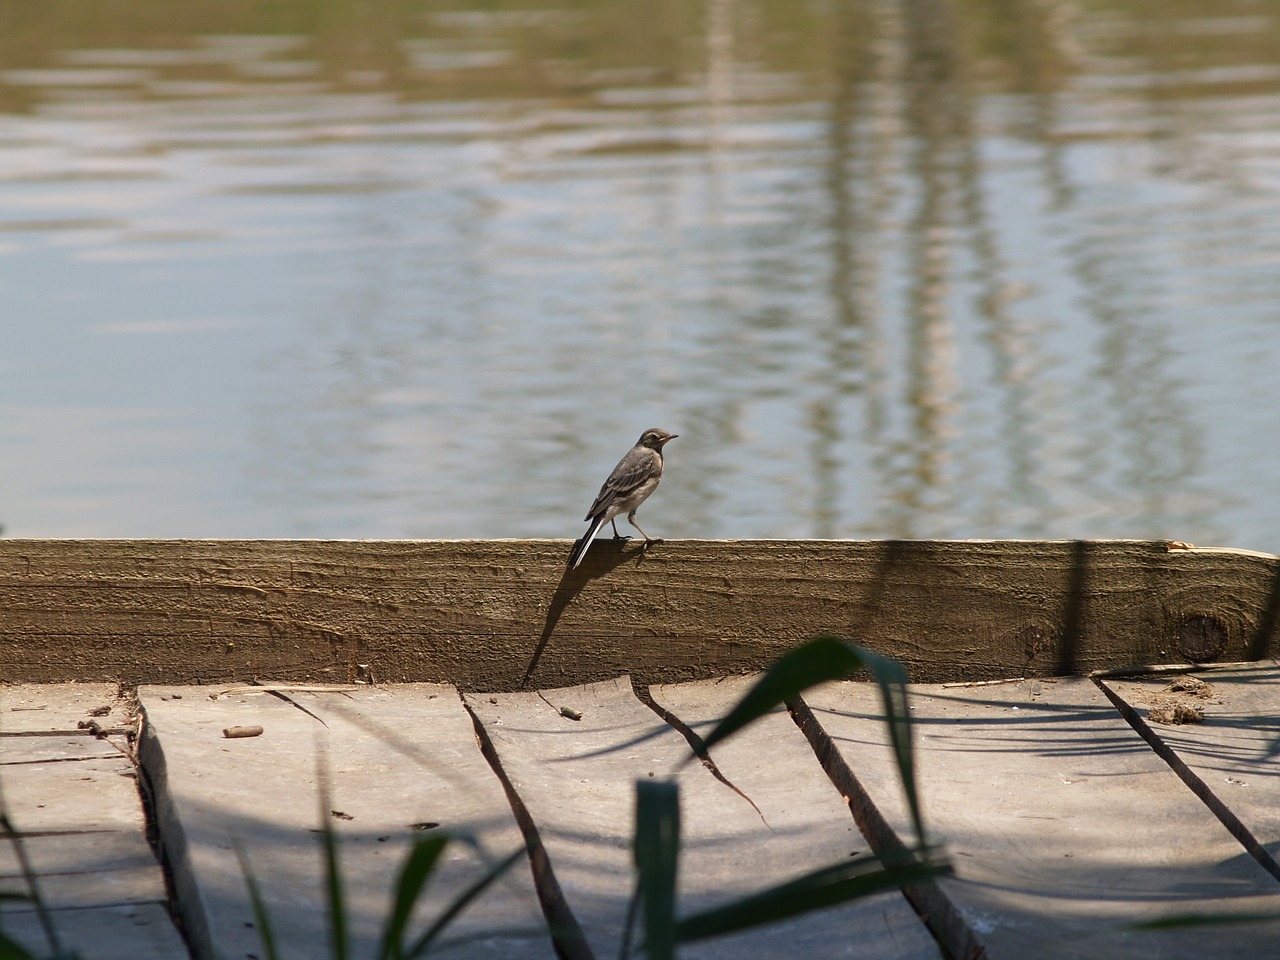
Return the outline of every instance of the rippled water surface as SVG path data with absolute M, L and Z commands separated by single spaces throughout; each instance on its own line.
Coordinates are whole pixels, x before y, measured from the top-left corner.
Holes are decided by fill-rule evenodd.
M 649 533 L 671 537 L 1161 537 L 1280 551 L 1280 9 L 1270 2 L 1094 0 L 770 2 L 427 3 L 0 0 L 0 520 L 9 536 L 573 537 L 601 479 L 647 425 L 674 430 L 665 482 L 640 515 Z

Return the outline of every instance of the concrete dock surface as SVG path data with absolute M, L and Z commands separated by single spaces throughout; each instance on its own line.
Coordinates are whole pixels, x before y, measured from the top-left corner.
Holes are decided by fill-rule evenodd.
M 912 831 L 873 685 L 854 682 L 824 685 L 712 749 L 708 762 L 682 764 L 695 740 L 748 689 L 752 678 L 645 687 L 623 677 L 595 684 L 520 693 L 466 694 L 440 684 L 312 687 L 145 686 L 124 693 L 109 683 L 0 686 L 0 791 L 59 942 L 52 944 L 31 901 L 0 900 L 0 930 L 42 957 L 61 946 L 88 960 L 266 957 L 244 876 L 248 869 L 260 889 L 283 958 L 329 957 L 320 823 L 326 819 L 337 833 L 353 957 L 375 956 L 401 863 L 416 841 L 445 833 L 469 838 L 449 842 L 412 921 L 421 930 L 498 860 L 536 839 L 535 871 L 525 855 L 444 930 L 445 957 L 555 957 L 546 916 L 571 933 L 559 955 L 617 957 L 633 883 L 630 846 L 635 780 L 675 776 L 681 788 L 683 841 L 679 895 L 681 914 L 719 905 L 841 859 L 864 857 Z M 944 844 L 956 873 L 909 897 L 894 891 L 680 950 L 687 958 L 938 957 L 940 941 L 953 956 L 1203 958 L 1268 955 L 1280 931 L 1280 919 L 1169 930 L 1137 929 L 1135 924 L 1181 914 L 1252 913 L 1280 917 L 1279 667 L 1269 662 L 1120 678 L 912 685 L 910 699 L 922 810 L 930 837 Z M 15 842 L 0 841 L 0 891 L 29 892 Z

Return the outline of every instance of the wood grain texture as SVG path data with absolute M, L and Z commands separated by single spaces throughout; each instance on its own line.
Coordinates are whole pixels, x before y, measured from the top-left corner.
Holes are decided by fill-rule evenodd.
M 368 675 L 379 681 L 430 681 L 492 691 L 586 683 L 629 673 L 643 683 L 675 682 L 759 670 L 796 642 L 825 631 L 859 641 L 906 664 L 914 681 L 940 681 L 1057 674 L 1193 658 L 1223 661 L 1254 660 L 1273 652 L 1280 611 L 1280 558 L 1270 555 L 1133 541 L 667 541 L 643 553 L 638 545 L 601 539 L 576 571 L 564 574 L 570 543 L 564 540 L 370 541 L 0 540 L 0 677 L 13 681 L 235 682 L 254 679 L 345 681 Z

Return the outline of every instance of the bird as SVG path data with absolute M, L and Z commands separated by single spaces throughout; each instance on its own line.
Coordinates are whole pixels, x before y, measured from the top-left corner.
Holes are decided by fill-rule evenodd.
M 592 523 L 585 535 L 576 542 L 568 560 L 569 571 L 575 569 L 581 562 L 594 538 L 605 522 L 613 524 L 614 539 L 623 539 L 617 532 L 615 517 L 626 512 L 628 520 L 645 539 L 645 547 L 654 542 L 636 522 L 636 511 L 657 487 L 663 472 L 663 446 L 678 436 L 660 428 L 651 428 L 644 431 L 634 446 L 616 465 L 602 486 L 584 519 Z

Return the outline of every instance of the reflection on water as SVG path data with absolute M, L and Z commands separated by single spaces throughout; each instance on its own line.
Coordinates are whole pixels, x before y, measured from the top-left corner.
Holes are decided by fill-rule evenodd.
M 1163 537 L 1278 550 L 1280 394 L 1280 15 L 1257 0 L 1216 2 L 873 0 L 828 5 L 736 0 L 673 4 L 242 2 L 105 4 L 0 2 L 0 517 L 9 535 L 424 536 L 574 536 L 599 479 L 646 425 L 680 432 L 645 527 L 662 536 Z

